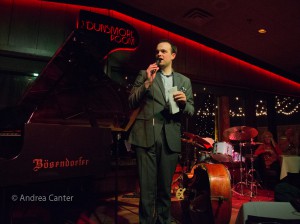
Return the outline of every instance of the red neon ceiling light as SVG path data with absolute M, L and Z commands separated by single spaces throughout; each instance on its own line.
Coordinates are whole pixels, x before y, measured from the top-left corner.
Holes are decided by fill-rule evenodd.
M 18 4 L 22 4 L 33 7 L 33 6 L 40 7 L 42 3 L 42 5 L 55 10 L 63 10 L 67 9 L 71 11 L 72 10 L 81 10 L 81 9 L 102 14 L 105 15 L 117 18 L 135 26 L 140 28 L 147 29 L 152 29 L 153 32 L 159 32 L 163 31 L 167 33 L 172 35 L 172 38 L 177 41 L 182 42 L 199 50 L 211 54 L 216 55 L 221 58 L 231 63 L 237 63 L 243 67 L 247 69 L 253 70 L 260 75 L 267 77 L 271 79 L 274 79 L 282 83 L 288 84 L 300 89 L 300 84 L 274 73 L 247 62 L 234 57 L 204 45 L 195 41 L 189 39 L 155 26 L 151 24 L 141 21 L 132 17 L 121 13 L 114 10 L 97 8 L 84 6 L 67 4 L 61 3 L 57 3 L 39 0 L 18 0 Z M 6 3 L 10 5 L 10 2 Z

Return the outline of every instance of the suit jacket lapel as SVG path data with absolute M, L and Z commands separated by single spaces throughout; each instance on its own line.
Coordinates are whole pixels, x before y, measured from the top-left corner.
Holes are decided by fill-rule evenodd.
M 173 86 L 177 86 L 177 90 L 179 90 L 180 80 L 178 74 L 175 72 L 173 72 Z
M 166 102 L 166 99 L 164 87 L 161 75 L 159 74 L 161 73 L 157 73 L 157 75 L 155 79 L 156 82 L 158 86 L 158 88 L 162 93 L 163 97 L 163 101 Z

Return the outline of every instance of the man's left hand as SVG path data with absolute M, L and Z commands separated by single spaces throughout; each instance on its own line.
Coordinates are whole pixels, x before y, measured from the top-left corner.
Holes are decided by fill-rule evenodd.
M 187 101 L 185 93 L 181 91 L 175 91 L 173 94 L 173 95 L 175 102 L 179 103 L 183 105 L 186 104 L 186 100 Z

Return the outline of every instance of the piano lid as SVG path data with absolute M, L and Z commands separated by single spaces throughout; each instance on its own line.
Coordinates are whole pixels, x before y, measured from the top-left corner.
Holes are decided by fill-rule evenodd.
M 63 46 L 59 49 L 40 75 L 24 94 L 20 104 L 26 111 L 31 109 L 34 112 L 30 119 L 30 122 L 73 124 L 86 124 L 90 123 L 93 126 L 102 126 L 114 128 L 126 126 L 130 115 L 127 98 L 128 96 L 126 89 L 108 77 L 103 71 L 102 57 L 108 53 L 101 51 L 101 44 L 95 41 L 96 37 L 81 31 L 74 31 L 69 36 Z M 93 53 L 98 50 L 97 56 Z
M 13 158 L 19 154 L 24 142 L 24 135 L 25 123 L 61 124 L 100 127 L 114 131 L 126 131 L 134 121 L 133 116 L 137 111 L 130 111 L 128 105 L 128 90 L 113 80 L 104 73 L 105 57 L 111 52 L 115 50 L 128 49 L 128 45 L 112 43 L 108 44 L 109 36 L 104 32 L 105 37 L 99 33 L 89 32 L 83 29 L 79 29 L 72 32 L 51 59 L 37 78 L 26 91 L 17 105 L 0 110 L 0 158 Z M 131 50 L 135 49 L 137 45 L 131 45 Z
M 80 30 L 75 30 L 69 36 L 61 47 L 57 51 L 45 67 L 40 75 L 28 88 L 17 105 L 5 108 L 0 111 L 0 132 L 23 131 L 24 124 L 29 122 L 38 123 L 48 123 L 77 125 L 98 126 L 108 128 L 118 131 L 124 131 L 128 130 L 132 113 L 129 109 L 128 104 L 128 98 L 129 90 L 113 80 L 104 73 L 104 65 L 106 62 L 103 58 L 111 49 L 106 47 L 102 49 L 97 36 Z
M 81 10 L 78 23 L 78 29 L 73 31 L 53 56 L 40 75 L 26 91 L 17 105 L 12 108 L 7 108 L 0 112 L 1 117 L 8 117 L 11 119 L 4 120 L 0 118 L 0 131 L 7 131 L 14 127 L 21 127 L 27 122 L 33 122 L 69 124 L 85 124 L 95 126 L 102 126 L 119 129 L 125 128 L 131 115 L 131 111 L 129 111 L 127 98 L 128 94 L 126 88 L 115 82 L 104 73 L 105 61 L 106 56 L 110 53 L 117 50 L 135 50 L 138 44 L 139 40 L 136 30 L 130 25 L 122 21 L 102 15 Z M 127 41 L 118 39 L 123 36 Z M 91 24 L 93 24 L 94 29 L 91 29 Z

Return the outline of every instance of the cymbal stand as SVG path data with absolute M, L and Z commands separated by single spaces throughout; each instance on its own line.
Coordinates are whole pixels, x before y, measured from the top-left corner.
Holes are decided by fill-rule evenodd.
M 186 152 L 184 160 L 182 167 L 182 171 L 185 172 L 189 172 L 191 170 L 191 166 L 190 155 L 191 151 L 190 144 L 186 144 L 185 147 L 185 152 Z
M 194 145 L 193 152 L 193 163 L 191 169 L 198 163 L 198 158 L 199 156 L 198 153 L 199 155 L 197 147 L 195 146 Z
M 253 157 L 252 148 L 250 149 L 251 153 L 250 153 L 251 155 L 250 160 L 251 164 L 251 168 L 249 172 L 248 173 L 248 174 L 253 173 L 251 174 L 250 189 L 250 200 L 251 202 L 253 197 L 255 197 L 253 196 L 257 194 L 257 187 L 255 183 L 254 182 L 254 173 L 255 171 L 253 165 Z M 253 188 L 255 185 L 255 193 L 253 193 Z
M 243 143 L 239 143 L 239 148 L 240 156 L 239 154 L 240 170 L 240 182 L 237 183 L 233 188 L 233 190 L 234 192 L 239 194 L 243 196 L 244 194 L 244 185 L 247 186 L 247 182 L 244 182 L 243 181 L 243 171 L 242 156 L 242 149 Z M 240 186 L 240 192 L 238 192 L 235 190 L 234 189 L 238 187 L 236 186 Z M 247 181 L 247 178 L 245 178 L 246 180 Z
M 254 175 L 256 171 L 254 168 L 254 161 L 253 150 L 251 146 L 250 151 L 250 156 L 251 168 L 248 173 L 248 176 L 251 176 L 251 180 L 249 181 L 250 183 L 250 201 L 251 201 L 253 197 L 257 195 L 257 186 L 261 186 L 260 185 L 255 179 L 254 181 Z M 255 192 L 253 192 L 253 190 L 255 187 Z

